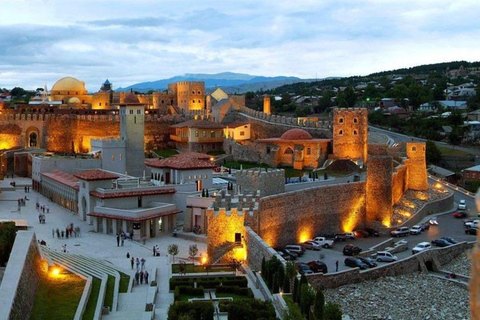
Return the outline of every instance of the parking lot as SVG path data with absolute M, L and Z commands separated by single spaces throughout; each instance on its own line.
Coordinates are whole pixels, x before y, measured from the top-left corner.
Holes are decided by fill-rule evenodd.
M 458 241 L 475 241 L 477 236 L 471 235 L 466 235 L 463 223 L 463 219 L 454 218 L 451 212 L 437 216 L 438 225 L 431 226 L 429 230 L 424 231 L 417 235 L 409 235 L 405 237 L 394 238 L 395 241 L 404 240 L 408 241 L 408 250 L 394 254 L 400 259 L 408 257 L 412 255 L 411 249 L 421 242 L 427 242 L 444 237 L 450 237 Z M 321 260 L 328 266 L 328 272 L 335 272 L 336 268 L 336 261 L 338 261 L 338 271 L 349 269 L 344 263 L 345 257 L 342 252 L 345 245 L 350 243 L 363 249 L 363 251 L 367 250 L 373 246 L 391 238 L 390 235 L 382 235 L 379 237 L 358 238 L 351 240 L 336 242 L 332 248 L 327 249 L 323 248 L 319 251 L 310 250 L 306 250 L 305 254 L 297 259 L 296 262 L 308 262 L 314 260 Z M 477 219 L 476 212 L 475 214 L 471 213 L 469 218 Z M 387 262 L 378 262 L 379 267 Z M 427 222 L 429 219 L 425 219 Z

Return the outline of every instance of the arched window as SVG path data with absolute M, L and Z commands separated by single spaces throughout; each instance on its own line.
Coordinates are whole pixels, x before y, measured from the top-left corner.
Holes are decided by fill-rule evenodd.
M 354 118 L 353 121 L 355 124 L 358 123 L 358 118 Z
M 353 130 L 353 135 L 358 135 L 358 134 L 357 130 Z
M 339 130 L 339 133 L 338 133 L 341 137 L 343 134 L 343 130 Z
M 343 118 L 339 118 L 338 122 L 341 124 L 345 123 L 344 122 L 344 119 Z
M 291 148 L 287 148 L 284 153 L 285 154 L 293 154 L 294 153 L 292 149 Z

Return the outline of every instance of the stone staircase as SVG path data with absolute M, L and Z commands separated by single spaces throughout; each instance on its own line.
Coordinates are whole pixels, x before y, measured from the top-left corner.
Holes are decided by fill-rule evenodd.
M 113 301 L 111 313 L 115 313 L 117 311 L 119 303 L 119 293 L 120 279 L 121 277 L 119 271 L 108 262 L 73 254 L 59 252 L 53 251 L 44 246 L 41 246 L 43 254 L 49 261 L 50 265 L 55 264 L 60 266 L 87 279 L 87 283 L 74 319 L 81 319 L 90 294 L 92 279 L 96 278 L 101 281 L 101 285 L 96 307 L 94 319 L 102 319 L 103 307 L 108 279 L 109 276 L 113 276 L 115 280 Z M 129 292 L 131 290 L 133 281 L 133 276 L 130 274 Z
M 233 249 L 237 248 L 241 248 L 244 246 L 239 242 L 226 242 L 216 249 L 215 255 L 212 258 L 212 265 L 218 264 L 221 260 L 227 256 Z

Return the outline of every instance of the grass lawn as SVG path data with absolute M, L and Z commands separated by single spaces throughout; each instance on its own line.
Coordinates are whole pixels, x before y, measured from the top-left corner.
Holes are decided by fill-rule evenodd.
M 130 279 L 130 276 L 124 273 L 120 272 L 119 271 L 121 279 L 120 277 L 119 293 L 124 293 L 128 292 L 128 288 Z
M 244 299 L 252 299 L 251 297 L 247 296 L 238 295 L 233 293 L 216 293 L 216 297 L 231 297 L 235 300 Z
M 97 278 L 94 277 L 92 282 L 92 286 L 89 298 L 82 318 L 84 320 L 89 320 L 94 318 L 95 311 L 99 294 L 99 292 L 101 284 L 101 280 Z
M 178 151 L 175 149 L 161 149 L 163 150 L 156 149 L 158 150 L 153 150 L 153 154 L 154 153 L 158 156 L 163 158 L 167 158 L 172 156 L 178 154 Z
M 294 302 L 291 295 L 284 294 L 282 296 L 285 301 L 287 305 L 290 310 L 293 309 L 297 309 L 298 313 L 301 314 L 300 308 L 299 305 Z
M 472 154 L 464 151 L 462 150 L 455 149 L 439 146 L 437 146 L 442 155 L 452 156 L 465 157 L 472 156 Z
M 205 267 L 200 265 L 197 265 L 187 264 L 185 269 L 185 273 L 202 273 L 206 272 Z M 213 268 L 209 270 L 209 273 L 216 272 L 233 272 L 232 268 L 228 267 L 223 267 L 219 268 Z M 172 273 L 180 273 L 180 268 L 178 264 L 173 264 L 172 267 Z
M 106 289 L 106 290 L 104 302 L 104 306 L 106 306 L 110 307 L 110 310 L 112 310 L 113 302 L 115 287 L 115 277 L 110 275 L 109 274 Z
M 60 319 L 73 319 L 83 292 L 86 282 L 84 279 L 73 274 L 63 274 L 53 277 L 46 275 L 41 275 L 39 285 L 30 319 L 36 320 L 45 319 L 53 320 Z

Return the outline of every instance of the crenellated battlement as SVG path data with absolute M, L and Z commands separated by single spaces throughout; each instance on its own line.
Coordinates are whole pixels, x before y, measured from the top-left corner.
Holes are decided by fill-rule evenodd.
M 240 193 L 258 195 L 256 196 L 262 197 L 274 194 L 285 192 L 285 171 L 282 169 L 270 169 L 267 171 L 261 169 L 238 170 L 236 174 L 238 189 Z

